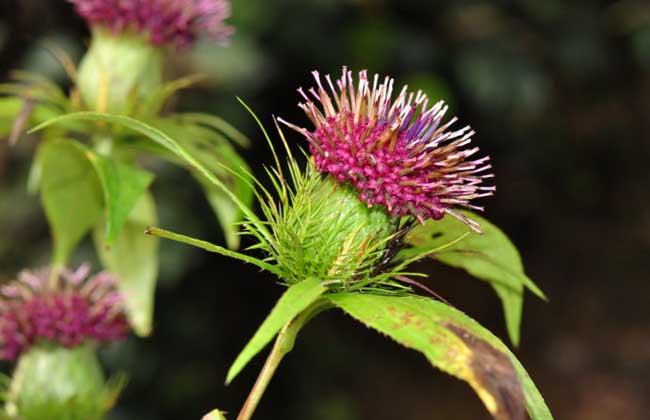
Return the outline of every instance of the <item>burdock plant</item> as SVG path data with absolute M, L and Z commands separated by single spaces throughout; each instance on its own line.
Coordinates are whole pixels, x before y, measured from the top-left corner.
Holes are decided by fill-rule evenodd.
M 89 278 L 89 265 L 83 265 L 74 271 L 59 269 L 45 269 L 21 272 L 17 280 L 0 287 L 0 359 L 17 362 L 11 381 L 3 392 L 5 405 L 3 411 L 7 418 L 25 420 L 101 420 L 113 404 L 122 385 L 121 379 L 107 381 L 97 359 L 95 351 L 97 346 L 124 338 L 130 329 L 124 311 L 124 298 L 116 289 L 117 281 L 113 275 L 103 272 Z
M 92 28 L 93 34 L 90 47 L 79 68 L 78 85 L 82 98 L 87 106 L 100 111 L 123 113 L 145 104 L 157 94 L 162 84 L 164 51 L 170 48 L 184 49 L 190 47 L 199 35 L 205 35 L 222 44 L 234 30 L 223 23 L 230 15 L 230 2 L 222 0 L 67 0 L 75 5 L 77 12 L 88 21 Z
M 171 134 L 191 155 L 229 186 L 234 197 L 243 203 L 251 203 L 253 194 L 246 180 L 246 165 L 232 143 L 246 147 L 248 139 L 219 117 L 198 113 L 174 113 L 162 110 L 174 93 L 195 83 L 200 77 L 190 76 L 167 82 L 163 76 L 163 67 L 167 54 L 188 50 L 199 37 L 206 37 L 223 45 L 234 30 L 223 22 L 231 14 L 228 0 L 69 0 L 90 26 L 92 34 L 89 48 L 78 67 L 62 53 L 55 50 L 73 83 L 69 93 L 39 75 L 22 72 L 14 72 L 15 83 L 0 85 L 0 107 L 0 114 L 15 117 L 10 142 L 17 141 L 23 127 L 74 113 L 93 112 L 118 118 L 132 117 Z M 104 267 L 119 277 L 119 289 L 124 292 L 127 317 L 138 335 L 149 335 L 152 328 L 154 288 L 158 270 L 158 246 L 156 238 L 144 237 L 142 232 L 146 226 L 157 223 L 156 204 L 150 190 L 155 175 L 143 165 L 153 156 L 187 169 L 203 189 L 223 228 L 225 240 L 230 248 L 238 248 L 239 240 L 235 223 L 241 220 L 242 214 L 232 198 L 208 181 L 207 177 L 188 162 L 139 133 L 93 119 L 49 127 L 42 131 L 31 174 L 30 188 L 39 193 L 51 229 L 53 241 L 52 261 L 53 267 L 64 267 L 82 239 L 92 232 L 98 254 Z M 10 121 L 0 127 L 12 127 Z
M 441 300 L 416 294 L 417 290 L 431 291 L 418 278 L 426 275 L 408 270 L 411 264 L 426 257 L 460 268 L 489 283 L 502 299 L 511 340 L 517 344 L 524 287 L 543 297 L 542 293 L 525 274 L 518 251 L 500 230 L 471 210 L 482 210 L 475 200 L 494 194 L 488 158 L 469 145 L 474 132 L 468 127 L 455 128 L 456 118 L 445 121 L 446 107 L 443 102 L 431 103 L 424 93 L 395 88 L 393 79 L 369 78 L 363 70 L 356 81 L 348 70 L 335 82 L 328 75 L 323 81 L 316 72 L 316 87 L 300 93 L 304 101 L 300 105 L 314 125 L 311 129 L 279 120 L 307 138 L 310 153 L 304 170 L 294 157 L 279 124 L 275 124 L 289 159 L 282 164 L 267 133 L 260 124 L 275 158 L 275 167 L 267 168 L 272 188 L 252 179 L 263 216 L 259 217 L 170 134 L 133 119 L 95 114 L 72 115 L 53 121 L 63 125 L 93 119 L 113 123 L 143 134 L 187 162 L 232 199 L 246 216 L 241 231 L 254 241 L 249 250 L 260 257 L 236 252 L 217 245 L 153 227 L 146 231 L 152 235 L 182 242 L 244 261 L 274 274 L 288 288 L 230 368 L 226 381 L 231 382 L 250 360 L 275 338 L 275 342 L 262 370 L 237 419 L 249 420 L 283 357 L 292 349 L 298 332 L 311 318 L 328 309 L 338 308 L 404 346 L 422 352 L 433 366 L 468 382 L 496 420 L 524 419 L 527 412 L 535 420 L 553 418 L 539 393 L 520 363 L 502 342 L 471 318 Z M 220 411 L 214 411 L 205 418 L 222 418 Z

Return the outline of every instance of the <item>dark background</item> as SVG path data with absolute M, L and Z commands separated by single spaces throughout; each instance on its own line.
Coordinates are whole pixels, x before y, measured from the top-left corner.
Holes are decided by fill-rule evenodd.
M 338 74 L 342 64 L 394 76 L 398 82 L 425 89 L 433 98 L 445 97 L 459 117 L 478 131 L 475 142 L 494 159 L 497 195 L 485 201 L 487 217 L 503 228 L 520 248 L 529 275 L 548 293 L 548 304 L 527 295 L 519 356 L 533 377 L 558 420 L 646 419 L 650 404 L 650 328 L 649 279 L 650 221 L 648 160 L 650 156 L 650 5 L 646 0 L 600 1 L 522 0 L 515 1 L 339 0 L 234 0 L 232 20 L 238 31 L 228 49 L 202 43 L 191 53 L 177 54 L 170 64 L 176 74 L 202 70 L 213 77 L 209 84 L 182 94 L 179 108 L 210 111 L 226 118 L 255 140 L 253 149 L 242 151 L 258 175 L 270 156 L 257 127 L 234 97 L 241 96 L 270 126 L 272 113 L 302 123 L 306 122 L 296 107 L 298 86 L 310 84 L 309 70 Z M 197 419 L 214 407 L 229 411 L 234 418 L 264 359 L 259 356 L 230 387 L 223 386 L 226 370 L 283 290 L 272 278 L 244 265 L 190 248 L 165 244 L 154 334 L 149 340 L 131 339 L 103 352 L 108 367 L 131 371 L 132 379 L 112 419 Z M 333 311 L 311 323 L 275 377 L 256 418 L 302 420 L 489 419 L 468 386 L 432 369 L 422 356 L 402 348 Z M 54 43 L 79 58 L 89 37 L 84 23 L 64 0 L 0 0 L 0 78 L 5 81 L 11 68 L 31 69 L 66 83 L 61 71 L 43 47 L 45 41 Z M 22 268 L 46 264 L 49 251 L 48 231 L 37 199 L 25 193 L 25 180 L 35 139 L 27 139 L 10 151 L 0 142 L 0 279 L 8 279 Z M 184 172 L 161 166 L 155 186 L 163 226 L 215 241 L 222 241 L 217 224 L 199 190 Z M 488 286 L 461 272 L 431 263 L 418 267 L 432 274 L 427 284 L 505 339 L 500 304 Z M 77 261 L 92 257 L 89 245 L 76 256 Z

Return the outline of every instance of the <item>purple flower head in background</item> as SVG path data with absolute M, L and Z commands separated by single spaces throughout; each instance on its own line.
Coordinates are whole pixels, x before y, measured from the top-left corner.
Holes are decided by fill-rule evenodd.
M 428 97 L 420 91 L 416 93 L 409 92 L 406 86 L 394 97 L 394 80 L 387 76 L 382 82 L 377 74 L 370 81 L 365 70 L 360 72 L 356 86 L 351 72 L 344 67 L 342 77 L 334 82 L 328 74 L 324 84 L 318 72 L 313 72 L 317 86 L 306 91 L 298 90 L 306 102 L 298 104 L 315 126 L 314 131 L 281 121 L 306 136 L 317 169 L 353 186 L 359 193 L 359 198 L 370 206 L 382 205 L 392 214 L 398 216 L 410 215 L 423 222 L 427 219 L 441 219 L 446 213 L 458 218 L 477 231 L 478 224 L 452 209 L 458 207 L 483 210 L 470 202 L 474 199 L 493 195 L 495 187 L 482 185 L 485 179 L 491 178 L 489 157 L 471 158 L 479 151 L 478 147 L 469 147 L 474 131 L 468 126 L 458 129 L 450 129 L 456 118 L 443 123 L 443 118 L 448 108 L 442 100 L 430 106 Z
M 57 343 L 67 347 L 75 347 L 89 340 L 102 343 L 124 338 L 130 329 L 123 311 L 123 297 L 116 289 L 116 279 L 105 271 L 87 279 L 90 269 L 89 265 L 83 265 L 73 272 L 64 270 L 53 273 L 49 268 L 34 272 L 26 271 L 19 274 L 19 279 L 0 287 L 0 359 L 13 360 L 32 345 L 40 341 Z
M 75 5 L 77 12 L 88 21 L 91 26 L 98 25 L 104 26 L 118 32 L 126 30 L 130 30 L 147 34 L 151 43 L 155 45 L 174 44 L 180 48 L 189 47 L 199 35 L 204 35 L 218 42 L 224 42 L 234 32 L 233 28 L 224 25 L 224 20 L 230 16 L 230 2 L 226 0 L 67 0 Z

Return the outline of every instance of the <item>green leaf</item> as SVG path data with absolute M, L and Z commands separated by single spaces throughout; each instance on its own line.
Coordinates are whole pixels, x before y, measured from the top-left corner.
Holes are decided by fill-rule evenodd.
M 218 133 L 213 130 L 186 122 L 182 119 L 163 118 L 149 121 L 153 126 L 170 135 L 204 166 L 218 177 L 234 195 L 249 207 L 252 203 L 254 194 L 247 164 L 226 139 Z M 192 169 L 193 174 L 202 186 L 206 196 L 222 227 L 228 248 L 237 249 L 240 241 L 237 223 L 243 219 L 243 212 L 235 202 L 220 187 L 215 185 L 202 174 Z M 203 114 L 187 114 L 196 117 Z
M 219 157 L 219 164 L 207 165 L 219 178 L 247 207 L 252 205 L 254 194 L 252 184 L 249 179 L 248 167 L 246 163 L 229 144 L 224 143 L 212 149 L 212 154 Z M 194 171 L 194 175 L 202 186 L 207 199 L 216 216 L 223 230 L 228 248 L 235 249 L 239 248 L 240 239 L 238 222 L 242 221 L 244 214 L 237 204 L 225 193 L 223 189 L 215 185 L 200 173 Z M 195 155 L 201 157 L 197 150 L 192 150 Z M 205 159 L 200 160 L 205 163 Z M 231 170 L 226 170 L 224 166 Z
M 228 188 L 226 184 L 221 180 L 192 154 L 185 145 L 181 144 L 163 131 L 150 125 L 138 120 L 124 116 L 93 112 L 77 112 L 58 117 L 50 120 L 32 129 L 31 131 L 37 131 L 56 124 L 70 124 L 71 122 L 90 121 L 99 122 L 101 121 L 116 124 L 129 129 L 146 137 L 159 144 L 180 158 L 187 164 L 207 179 L 216 187 L 222 190 L 251 222 L 256 224 L 261 232 L 270 240 L 271 234 L 247 204 Z
M 41 193 L 48 217 L 55 233 L 55 240 L 64 241 L 60 246 L 55 246 L 55 262 L 65 263 L 76 245 L 95 223 L 97 216 L 95 207 L 106 210 L 106 241 L 109 245 L 115 240 L 133 207 L 151 183 L 153 175 L 147 172 L 107 157 L 96 154 L 84 145 L 74 141 L 64 140 L 44 143 L 32 169 L 38 171 L 37 177 L 41 187 Z M 90 188 L 95 193 L 98 180 L 104 200 L 97 201 L 95 195 L 86 200 Z M 68 214 L 69 209 L 78 209 L 78 214 Z M 71 176 L 75 181 L 70 181 Z
M 243 219 L 243 213 L 240 209 L 221 188 L 217 187 L 201 174 L 195 172 L 195 176 L 203 188 L 207 199 L 216 215 L 223 230 L 227 245 L 232 249 L 238 249 L 240 241 L 238 222 Z M 239 155 L 229 145 L 225 144 L 220 147 L 215 149 L 215 153 L 219 153 L 220 158 L 224 160 L 234 173 L 225 170 L 221 167 L 215 172 L 228 188 L 244 203 L 250 206 L 254 196 L 252 184 L 246 180 L 248 179 L 247 165 Z
M 106 243 L 109 245 L 115 241 L 134 206 L 148 188 L 153 179 L 153 174 L 130 165 L 123 163 L 111 158 L 96 154 L 88 150 L 87 157 L 95 167 L 103 188 L 106 207 Z
M 461 312 L 440 302 L 418 296 L 386 296 L 342 293 L 325 296 L 334 304 L 364 324 L 386 335 L 406 347 L 422 352 L 431 364 L 445 372 L 469 383 L 481 399 L 492 416 L 498 420 L 524 420 L 526 409 L 533 420 L 552 420 L 552 416 L 540 394 L 519 362 L 502 342 L 479 324 Z
M 286 324 L 319 299 L 326 290 L 319 279 L 311 278 L 290 286 L 280 299 L 249 342 L 238 356 L 228 372 L 226 382 L 228 385 L 232 381 L 254 356 L 258 354 L 276 335 L 282 328 Z
M 192 123 L 196 123 L 205 125 L 219 131 L 235 143 L 243 147 L 249 147 L 251 143 L 250 139 L 229 123 L 221 118 L 215 115 L 200 113 L 184 113 L 177 115 L 181 121 Z
M 240 244 L 239 228 L 237 222 L 242 221 L 242 214 L 239 209 L 220 188 L 216 187 L 199 174 L 194 175 L 204 190 L 205 195 L 210 205 L 218 219 L 224 234 L 227 246 L 231 249 L 238 249 Z M 241 197 L 241 188 L 239 193 L 235 193 Z M 252 196 L 252 190 L 250 195 Z M 249 201 L 249 199 L 244 200 Z
M 226 420 L 224 413 L 219 410 L 215 409 L 203 417 L 202 420 Z
M 544 294 L 525 273 L 521 258 L 516 248 L 505 234 L 493 224 L 477 215 L 467 211 L 458 212 L 479 223 L 482 234 L 472 233 L 461 240 L 437 252 L 432 252 L 428 256 L 453 267 L 462 268 L 472 275 L 489 283 L 494 289 L 502 302 L 508 331 L 511 340 L 516 346 L 519 341 L 524 285 L 540 298 L 545 299 Z M 441 247 L 469 231 L 465 223 L 448 215 L 439 221 L 429 220 L 424 224 L 416 226 L 405 238 L 405 242 L 413 246 L 400 253 L 404 257 L 410 257 L 428 252 Z
M 153 316 L 155 284 L 158 272 L 158 239 L 144 234 L 146 227 L 157 222 L 156 208 L 153 199 L 149 193 L 144 193 L 136 204 L 126 221 L 121 232 L 111 246 L 106 246 L 104 241 L 105 233 L 105 223 L 97 224 L 94 237 L 99 256 L 104 266 L 119 278 L 119 290 L 125 295 L 127 314 L 131 324 L 137 334 L 144 337 L 151 333 Z
M 71 253 L 79 242 L 95 224 L 103 211 L 103 202 L 101 185 L 93 166 L 87 158 L 84 146 L 71 140 L 56 140 L 43 143 L 39 149 L 37 156 L 41 173 L 41 199 L 52 233 L 54 244 L 53 259 L 54 265 L 65 265 Z

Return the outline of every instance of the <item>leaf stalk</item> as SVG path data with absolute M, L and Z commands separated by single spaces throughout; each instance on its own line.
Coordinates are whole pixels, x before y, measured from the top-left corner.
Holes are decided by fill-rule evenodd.
M 278 334 L 273 347 L 264 364 L 253 387 L 239 413 L 237 420 L 250 420 L 272 378 L 285 355 L 289 353 L 293 348 L 298 333 L 307 322 L 321 312 L 332 307 L 332 304 L 324 300 L 319 300 L 310 306 L 296 317 L 285 325 Z

